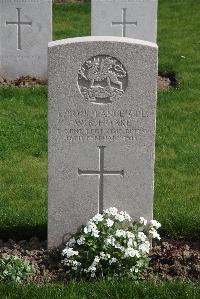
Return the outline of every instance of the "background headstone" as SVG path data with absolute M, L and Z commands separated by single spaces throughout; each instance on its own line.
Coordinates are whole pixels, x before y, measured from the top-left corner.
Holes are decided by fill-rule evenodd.
M 86 37 L 57 41 L 49 43 L 49 195 L 48 244 L 50 248 L 59 245 L 78 229 L 80 225 L 84 224 L 95 214 L 107 208 L 114 206 L 121 210 L 126 210 L 135 218 L 142 216 L 148 219 L 152 219 L 154 167 L 154 151 L 156 108 L 157 56 L 157 46 L 153 43 L 118 37 Z
M 52 0 L 0 0 L 0 76 L 7 79 L 14 79 L 23 76 L 32 76 L 43 79 L 47 79 L 47 56 L 48 42 L 52 40 Z
M 97 36 L 116 36 L 127 37 L 144 40 L 152 42 L 156 42 L 157 30 L 157 0 L 92 0 L 92 35 Z

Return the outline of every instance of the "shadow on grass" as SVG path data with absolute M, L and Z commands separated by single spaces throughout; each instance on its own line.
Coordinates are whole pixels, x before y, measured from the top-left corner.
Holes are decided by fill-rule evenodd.
M 27 225 L 24 225 L 20 226 L 12 227 L 0 229 L 0 239 L 6 241 L 9 239 L 13 239 L 15 241 L 23 240 L 27 240 L 33 237 L 37 237 L 41 241 L 47 240 L 47 226 L 45 225 L 39 225 L 33 226 Z

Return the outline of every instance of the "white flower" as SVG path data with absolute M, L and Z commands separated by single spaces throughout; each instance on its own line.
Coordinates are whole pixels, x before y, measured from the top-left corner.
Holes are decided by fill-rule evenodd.
M 85 239 L 82 235 L 77 241 L 78 246 L 79 245 L 81 245 L 85 244 Z
M 66 257 L 63 261 L 63 264 L 69 266 L 71 265 L 71 260 L 70 260 L 67 258 Z
M 91 272 L 95 272 L 96 271 L 96 267 L 92 265 L 88 268 L 88 270 L 86 271 Z
M 114 223 L 115 222 L 110 219 L 107 219 L 106 221 L 107 227 L 112 227 Z
M 103 214 L 97 214 L 87 222 L 87 223 L 76 237 L 70 239 L 62 253 L 64 255 L 62 263 L 67 267 L 67 273 L 78 273 L 82 274 L 87 273 L 87 276 L 96 277 L 100 270 L 102 271 L 102 275 L 106 274 L 108 270 L 117 274 L 121 269 L 128 270 L 135 275 L 148 265 L 148 255 L 150 251 L 152 238 L 156 238 L 161 239 L 156 229 L 160 227 L 160 223 L 155 220 L 148 221 L 142 216 L 137 222 L 133 221 L 128 213 L 124 211 L 119 211 L 113 207 L 104 211 Z M 88 252 L 88 259 L 91 254 L 94 257 L 89 259 L 89 266 L 87 261 L 84 257 Z M 78 247 L 79 245 L 83 245 L 83 247 Z M 94 240 L 99 237 L 99 240 Z M 103 267 L 104 263 L 106 267 Z
M 125 217 L 123 215 L 117 214 L 115 215 L 115 219 L 121 221 L 119 222 L 123 222 L 125 219 Z
M 104 219 L 102 215 L 98 213 L 98 214 L 95 215 L 92 219 L 93 221 L 97 223 L 103 221 Z
M 140 217 L 139 223 L 144 225 L 145 227 L 147 223 L 147 221 L 144 217 Z
M 139 238 L 142 242 L 146 241 L 146 237 L 147 238 L 145 234 L 143 232 L 139 232 L 138 235 L 138 240 Z
M 143 252 L 144 253 L 149 253 L 150 249 L 150 242 L 149 241 L 145 241 L 145 242 L 139 245 L 139 250 Z
M 102 260 L 105 260 L 110 259 L 110 254 L 105 254 L 104 252 L 100 252 L 100 256 Z
M 141 268 L 143 265 L 143 261 L 142 260 L 138 260 L 136 264 L 138 268 Z
M 124 217 L 124 221 L 125 220 L 131 221 L 131 218 L 129 214 L 125 211 L 120 211 L 118 215 L 120 215 Z
M 91 233 L 92 230 L 96 228 L 96 225 L 94 223 L 89 221 L 85 227 L 84 228 L 84 233 L 86 234 Z
M 157 238 L 159 241 L 161 239 L 160 236 L 154 228 L 151 228 L 149 232 L 149 234 L 151 234 L 153 238 Z
M 81 265 L 81 263 L 77 261 L 71 260 L 70 262 L 72 266 L 72 269 L 75 271 L 79 268 L 77 267 Z
M 89 221 L 88 221 L 87 225 L 86 225 L 88 229 L 88 230 L 90 233 L 92 229 L 96 228 L 96 224 L 91 220 Z
M 139 251 L 132 248 L 133 247 L 128 247 L 125 251 L 125 257 L 132 257 L 136 256 L 138 259 L 140 256 Z
M 125 220 L 131 221 L 132 219 L 130 215 L 129 215 L 125 210 L 124 215 Z
M 67 256 L 67 258 L 70 258 L 71 256 L 78 255 L 79 252 L 78 251 L 74 251 L 73 248 L 65 248 L 62 252 L 62 254 Z
M 98 264 L 100 260 L 99 256 L 96 256 L 94 260 L 93 264 Z
M 106 239 L 105 240 L 104 242 L 106 246 L 110 245 L 114 246 L 115 244 L 116 239 L 112 236 L 110 236 Z
M 116 233 L 117 238 L 118 237 L 122 237 L 126 238 L 126 231 L 122 230 L 117 230 Z
M 105 253 L 104 252 L 100 252 L 100 257 L 104 258 L 105 257 Z
M 92 231 L 92 229 L 97 227 L 95 223 L 91 220 L 87 223 L 88 228 L 89 227 Z
M 84 228 L 84 233 L 87 234 L 91 233 L 91 236 L 95 237 L 99 237 L 99 232 L 95 223 L 94 223 L 91 219 Z
M 75 238 L 71 238 L 66 244 L 67 247 L 69 247 L 73 246 L 76 242 Z
M 95 229 L 93 231 L 92 229 L 91 236 L 92 236 L 96 238 L 100 237 L 99 236 L 99 231 Z
M 151 227 L 152 226 L 156 229 L 157 229 L 161 227 L 161 224 L 159 222 L 155 220 L 151 220 L 150 223 Z
M 132 232 L 128 231 L 127 230 L 126 234 L 129 239 L 135 239 L 135 236 Z
M 80 266 L 81 264 L 81 263 L 75 260 L 71 260 L 70 263 L 74 266 Z
M 132 247 L 133 245 L 133 240 L 131 239 L 129 239 L 127 243 L 128 248 L 129 247 Z
M 84 228 L 84 233 L 87 234 L 88 234 L 89 230 L 88 232 L 88 229 L 86 225 Z
M 110 265 L 117 262 L 117 259 L 115 258 L 111 258 L 109 261 L 109 263 Z
M 104 213 L 104 214 L 108 214 L 114 216 L 118 213 L 118 209 L 114 207 L 112 207 L 110 208 L 105 210 Z
M 137 273 L 138 272 L 138 268 L 137 268 L 134 266 L 130 268 L 130 272 L 132 272 L 133 274 L 133 272 Z
M 117 243 L 113 246 L 117 249 L 120 249 L 123 253 L 125 250 L 125 248 L 118 243 Z

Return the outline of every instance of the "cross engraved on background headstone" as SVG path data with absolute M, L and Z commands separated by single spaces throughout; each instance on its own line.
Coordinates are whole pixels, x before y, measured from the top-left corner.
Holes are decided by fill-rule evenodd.
M 126 8 L 122 8 L 122 21 L 120 22 L 112 22 L 112 26 L 119 25 L 123 26 L 122 27 L 122 37 L 126 37 L 126 25 L 133 25 L 137 26 L 137 21 L 133 22 L 129 21 L 131 22 L 126 21 Z
M 21 23 L 21 16 L 20 14 L 21 8 L 16 8 L 17 12 L 18 20 L 16 21 L 11 22 L 7 21 L 6 20 L 6 25 L 17 25 L 17 50 L 22 50 L 21 43 L 21 25 L 27 25 L 32 26 L 32 22 L 26 22 L 22 21 Z
M 119 175 L 123 177 L 124 177 L 124 170 L 118 171 L 120 170 L 115 170 L 111 171 L 107 170 L 104 170 L 104 152 L 105 146 L 98 146 L 99 150 L 99 170 L 84 170 L 78 169 L 78 174 L 81 175 L 98 175 L 99 177 L 99 188 L 98 203 L 98 207 L 99 213 L 103 213 L 103 195 L 104 179 L 104 175 Z

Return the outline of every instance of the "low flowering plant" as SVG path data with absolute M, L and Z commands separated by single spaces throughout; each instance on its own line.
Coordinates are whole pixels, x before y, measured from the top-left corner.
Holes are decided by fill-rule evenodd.
M 118 211 L 116 207 L 112 207 L 103 211 L 103 214 L 96 214 L 93 218 L 89 220 L 87 224 L 81 228 L 80 232 L 76 234 L 67 242 L 66 246 L 62 252 L 63 258 L 64 256 L 63 262 L 66 268 L 67 273 L 76 278 L 97 278 L 105 276 L 123 276 L 127 275 L 135 279 L 138 279 L 142 271 L 148 267 L 149 260 L 148 253 L 149 255 L 151 240 L 154 238 L 161 239 L 157 231 L 161 227 L 160 223 L 155 220 L 148 221 L 142 217 L 137 221 L 133 221 L 129 214 L 124 211 Z
M 20 257 L 16 256 L 13 256 L 7 255 L 0 258 L 0 281 L 12 281 L 17 283 L 21 283 L 25 281 L 29 281 L 29 279 L 33 276 L 34 272 L 34 269 L 30 262 Z

